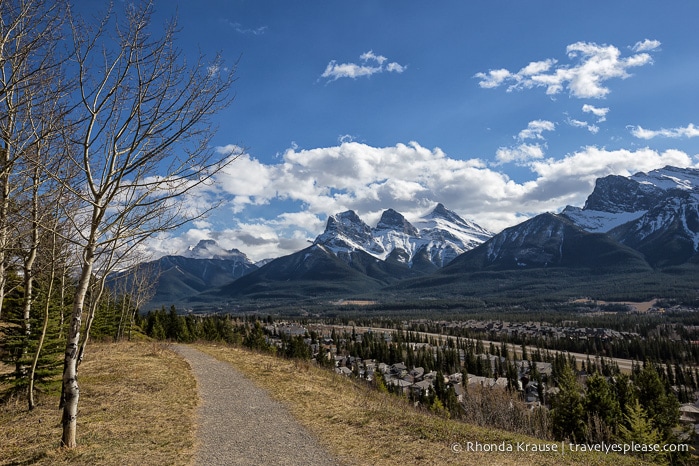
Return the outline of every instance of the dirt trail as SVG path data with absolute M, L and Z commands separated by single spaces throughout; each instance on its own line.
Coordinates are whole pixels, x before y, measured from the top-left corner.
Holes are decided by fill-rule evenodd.
M 283 405 L 271 399 L 267 392 L 258 387 L 231 366 L 186 345 L 177 345 L 173 348 L 190 364 L 197 382 L 198 393 L 202 402 L 197 414 L 197 434 L 198 444 L 195 464 L 208 466 L 223 465 L 329 465 L 339 464 L 317 443 L 316 439 L 294 420 Z

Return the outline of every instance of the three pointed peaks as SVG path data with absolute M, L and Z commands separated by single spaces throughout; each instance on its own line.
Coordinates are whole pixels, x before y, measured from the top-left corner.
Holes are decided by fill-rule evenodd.
M 346 231 L 350 229 L 369 231 L 373 230 L 378 231 L 391 230 L 401 232 L 410 235 L 419 235 L 419 230 L 399 212 L 391 208 L 383 212 L 375 228 L 369 227 L 358 215 L 354 210 L 349 210 L 329 216 L 327 220 L 326 227 L 324 233 L 331 231 Z M 478 226 L 461 218 L 458 214 L 446 208 L 442 203 L 438 203 L 432 211 L 420 219 L 421 223 L 431 220 L 438 219 L 442 219 L 452 223 L 474 227 L 479 230 L 486 231 Z

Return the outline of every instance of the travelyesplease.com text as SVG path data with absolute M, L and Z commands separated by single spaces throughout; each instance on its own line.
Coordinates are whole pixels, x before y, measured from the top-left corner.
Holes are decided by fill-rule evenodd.
M 647 444 L 634 442 L 630 443 L 611 443 L 579 444 L 567 442 L 548 442 L 540 443 L 518 442 L 485 443 L 474 441 L 461 442 L 451 443 L 451 451 L 455 453 L 470 452 L 543 452 L 563 453 L 567 451 L 576 452 L 598 452 L 607 454 L 614 453 L 624 454 L 645 453 L 676 452 L 689 452 L 689 444 Z

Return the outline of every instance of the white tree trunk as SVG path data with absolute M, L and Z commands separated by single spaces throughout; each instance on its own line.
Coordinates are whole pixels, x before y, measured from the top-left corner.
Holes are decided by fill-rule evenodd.
M 0 147 L 0 315 L 1 317 L 5 293 L 6 279 L 6 272 L 5 267 L 8 238 L 8 233 L 7 226 L 8 222 L 9 198 L 10 191 L 9 186 L 9 161 L 7 143 L 4 147 Z
M 77 367 L 80 337 L 80 331 L 84 304 L 92 273 L 94 258 L 94 247 L 86 248 L 81 276 L 74 297 L 70 326 L 68 330 L 64 363 L 62 394 L 61 404 L 63 408 L 62 423 L 63 432 L 61 441 L 61 445 L 68 448 L 76 448 L 76 435 L 79 391 Z

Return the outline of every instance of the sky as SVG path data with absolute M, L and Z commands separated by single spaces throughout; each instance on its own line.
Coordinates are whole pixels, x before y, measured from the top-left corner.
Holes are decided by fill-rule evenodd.
M 207 218 L 158 236 L 147 245 L 155 256 L 181 253 L 202 239 L 214 239 L 223 247 L 240 249 L 253 261 L 290 254 L 308 246 L 324 228 L 328 216 L 351 209 L 373 226 L 384 209 L 393 208 L 411 220 L 430 211 L 438 203 L 496 233 L 542 212 L 558 212 L 568 205 L 582 206 L 598 178 L 612 174 L 627 175 L 669 166 L 699 167 L 699 36 L 696 32 L 699 3 L 691 1 L 511 1 L 267 0 L 156 0 L 154 23 L 158 25 L 176 14 L 181 29 L 176 42 L 187 56 L 222 54 L 227 64 L 235 67 L 234 103 L 216 117 L 217 133 L 212 143 L 221 154 L 234 147 L 243 153 L 200 194 L 223 201 Z M 100 3 L 82 0 L 83 6 Z

